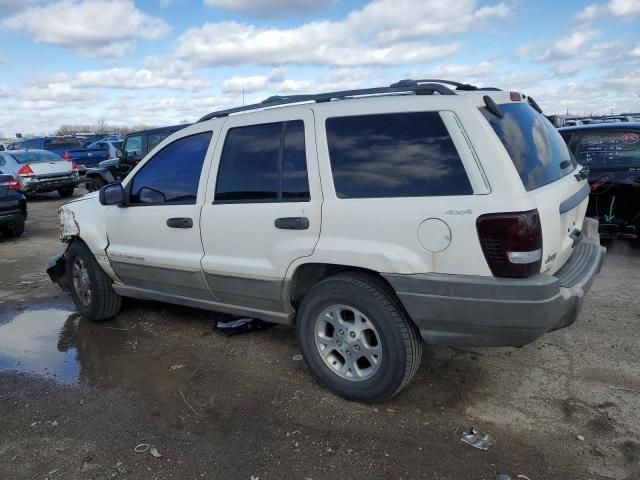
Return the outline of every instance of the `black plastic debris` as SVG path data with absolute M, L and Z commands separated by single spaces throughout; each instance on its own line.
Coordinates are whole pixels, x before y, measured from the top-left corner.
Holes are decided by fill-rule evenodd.
M 268 329 L 274 326 L 274 324 L 265 322 L 258 319 L 248 318 L 242 318 L 226 322 L 218 322 L 216 325 L 217 330 L 226 336 L 230 336 Z

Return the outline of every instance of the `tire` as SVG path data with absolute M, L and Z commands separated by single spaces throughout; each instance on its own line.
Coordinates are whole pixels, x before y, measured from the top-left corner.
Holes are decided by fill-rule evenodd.
M 72 196 L 75 188 L 75 186 L 66 186 L 68 187 L 63 187 L 57 190 L 58 194 L 63 198 L 67 198 Z
M 324 387 L 349 400 L 371 403 L 383 402 L 397 393 L 411 380 L 419 365 L 422 354 L 422 340 L 416 327 L 407 317 L 400 303 L 386 283 L 374 276 L 358 272 L 348 272 L 327 278 L 310 289 L 304 297 L 297 313 L 297 332 L 299 344 L 306 362 L 317 381 Z M 379 352 L 376 362 L 374 357 L 362 359 L 366 352 Z M 357 333 L 356 322 L 351 319 L 351 314 L 365 330 Z M 339 315 L 338 325 L 346 325 L 344 329 L 337 330 L 334 326 Z M 352 358 L 353 366 L 349 367 L 348 358 Z
M 87 189 L 92 192 L 100 190 L 103 186 L 107 185 L 107 183 L 103 178 L 99 177 L 93 177 L 90 182 L 87 183 Z
M 21 236 L 23 234 L 25 227 L 24 221 L 15 224 L 12 228 L 4 227 L 0 230 L 4 236 L 12 238 Z
M 80 314 L 91 321 L 100 321 L 110 319 L 118 313 L 121 307 L 122 299 L 112 288 L 112 281 L 104 272 L 98 264 L 93 254 L 83 242 L 75 240 L 69 247 L 66 256 L 66 268 L 69 290 Z M 86 276 L 82 273 L 84 268 Z

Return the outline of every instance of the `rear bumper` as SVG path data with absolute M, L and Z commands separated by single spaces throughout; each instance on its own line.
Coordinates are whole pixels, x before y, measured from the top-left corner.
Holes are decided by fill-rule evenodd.
M 77 186 L 79 183 L 79 177 L 77 173 L 73 175 L 58 177 L 34 176 L 21 178 L 21 190 L 25 193 L 29 193 L 50 192 L 62 188 L 72 186 Z
M 566 327 L 575 322 L 581 309 L 585 296 L 602 265 L 606 249 L 600 246 L 596 223 L 595 232 L 591 231 L 575 249 L 567 263 L 554 275 L 541 274 L 525 279 L 504 279 L 489 277 L 438 274 L 404 275 L 388 274 L 384 276 L 395 290 L 405 309 L 419 329 L 425 342 L 431 344 L 473 346 L 521 346 L 531 343 L 547 332 Z

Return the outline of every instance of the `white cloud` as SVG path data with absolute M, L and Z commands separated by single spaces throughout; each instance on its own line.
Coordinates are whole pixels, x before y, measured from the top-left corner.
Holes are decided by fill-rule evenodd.
M 589 5 L 577 14 L 577 18 L 580 20 L 594 20 L 602 16 L 611 16 L 618 19 L 625 20 L 632 20 L 640 16 L 640 1 L 636 0 L 609 0 L 606 4 L 598 3 L 594 3 Z
M 277 65 L 286 64 L 347 66 L 370 65 L 397 65 L 427 62 L 443 58 L 458 50 L 460 46 L 456 41 L 437 45 L 424 42 L 424 37 L 457 33 L 477 28 L 486 20 L 506 17 L 510 12 L 509 7 L 502 3 L 476 9 L 473 0 L 374 0 L 363 8 L 350 13 L 343 21 L 318 21 L 291 28 L 271 28 L 233 22 L 206 23 L 202 26 L 187 30 L 178 40 L 176 55 L 183 60 L 209 66 L 244 64 Z
M 575 57 L 583 51 L 586 45 L 600 34 L 597 30 L 586 30 L 582 31 L 576 31 L 560 39 L 556 42 L 542 54 L 540 59 L 543 60 L 553 61 L 570 59 Z
M 468 78 L 480 78 L 485 77 L 495 71 L 497 66 L 497 61 L 483 61 L 476 64 L 441 64 L 425 70 L 413 71 L 409 73 L 409 78 L 425 78 L 448 79 L 452 79 L 463 82 Z
M 13 95 L 13 90 L 8 87 L 4 86 L 5 85 L 0 85 L 0 98 L 4 98 L 9 97 Z
M 334 3 L 334 0 L 204 0 L 204 3 L 210 7 L 239 12 L 271 17 L 283 14 L 300 13 L 319 10 L 325 8 Z
M 1 27 L 13 30 L 24 30 L 30 34 L 36 42 L 57 45 L 74 50 L 85 56 L 121 57 L 133 48 L 137 40 L 154 40 L 165 36 L 170 29 L 163 20 L 148 15 L 137 9 L 132 0 L 61 0 L 42 6 L 30 7 L 23 11 L 0 22 Z

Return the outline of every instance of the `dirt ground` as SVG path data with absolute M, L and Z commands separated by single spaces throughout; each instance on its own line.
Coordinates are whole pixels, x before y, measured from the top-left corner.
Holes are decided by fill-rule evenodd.
M 115 320 L 96 325 L 77 316 L 69 296 L 50 283 L 43 270 L 47 259 L 62 249 L 57 239 L 57 207 L 63 202 L 54 193 L 30 200 L 26 233 L 19 239 L 0 239 L 0 479 L 310 479 L 494 479 L 498 473 L 517 479 L 638 479 L 640 474 L 640 328 L 640 250 L 623 243 L 612 243 L 606 262 L 587 299 L 580 321 L 568 329 L 549 334 L 522 349 L 428 348 L 413 383 L 385 405 L 371 406 L 345 401 L 317 387 L 300 357 L 293 330 L 281 327 L 234 337 L 223 337 L 212 327 L 224 315 L 150 302 L 129 301 Z M 462 430 L 474 426 L 493 435 L 497 443 L 486 452 L 461 443 Z M 161 457 L 133 449 L 143 443 L 156 448 Z

